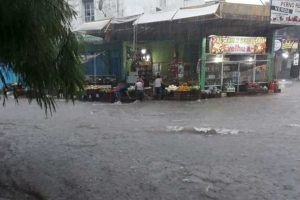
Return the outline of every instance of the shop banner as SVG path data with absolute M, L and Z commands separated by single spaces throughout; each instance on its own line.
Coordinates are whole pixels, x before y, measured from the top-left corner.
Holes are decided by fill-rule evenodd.
M 262 54 L 266 53 L 266 38 L 264 37 L 243 37 L 223 36 L 210 36 L 209 39 L 209 52 L 212 54 L 221 54 L 225 53 L 234 54 L 243 54 L 247 53 L 258 54 Z
M 298 39 L 283 39 L 282 42 L 282 49 L 285 50 L 291 49 L 293 50 L 297 50 L 298 48 Z
M 299 39 L 297 38 L 284 38 L 284 37 L 279 35 L 279 36 L 276 37 L 275 42 L 275 51 L 287 50 L 289 51 L 298 50 L 299 44 Z
M 271 24 L 293 25 L 300 25 L 300 1 L 298 0 L 272 0 L 271 11 L 271 18 L 270 20 Z

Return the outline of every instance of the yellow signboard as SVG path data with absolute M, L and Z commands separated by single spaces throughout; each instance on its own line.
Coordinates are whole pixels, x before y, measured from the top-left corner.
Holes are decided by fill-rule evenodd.
M 282 49 L 284 50 L 289 49 L 293 49 L 297 50 L 298 48 L 298 39 L 283 39 L 282 42 Z

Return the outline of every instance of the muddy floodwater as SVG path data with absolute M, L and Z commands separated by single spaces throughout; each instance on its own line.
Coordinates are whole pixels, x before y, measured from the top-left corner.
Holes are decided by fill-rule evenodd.
M 24 99 L 17 105 L 11 98 L 6 106 L 0 108 L 0 200 L 147 200 L 255 200 L 300 200 L 300 83 L 296 82 L 286 86 L 281 94 L 245 97 L 237 97 L 186 102 L 155 101 L 127 104 L 107 104 L 78 102 L 74 105 L 57 102 L 57 112 L 51 117 L 46 118 L 43 112 L 34 104 L 28 105 Z

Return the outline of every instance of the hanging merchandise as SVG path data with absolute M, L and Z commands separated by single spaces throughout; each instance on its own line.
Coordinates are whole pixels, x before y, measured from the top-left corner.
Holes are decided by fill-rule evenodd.
M 299 53 L 295 53 L 297 54 L 294 54 L 294 58 L 293 63 L 294 66 L 298 66 L 299 64 Z
M 153 63 L 152 72 L 153 72 L 153 76 L 156 76 L 157 74 L 161 74 L 161 64 L 159 63 Z
M 152 72 L 153 74 L 152 61 L 151 50 L 144 47 L 140 48 L 136 48 L 136 49 L 131 67 L 131 72 L 136 72 L 138 76 L 142 77 L 144 80 L 145 87 L 146 86 L 148 86 L 152 80 Z
M 178 78 L 181 79 L 184 77 L 184 68 L 183 64 L 179 64 L 178 67 Z
M 172 78 L 177 78 L 178 76 L 178 63 L 174 62 L 172 63 L 171 63 L 169 68 L 170 74 Z

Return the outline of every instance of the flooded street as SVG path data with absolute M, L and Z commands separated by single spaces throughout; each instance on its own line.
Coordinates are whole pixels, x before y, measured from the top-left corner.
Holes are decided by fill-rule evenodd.
M 299 81 L 283 90 L 283 93 L 263 96 L 237 97 L 186 102 L 156 101 L 120 105 L 78 102 L 74 105 L 57 102 L 58 110 L 52 117 L 46 118 L 43 112 L 35 104 L 29 105 L 22 99 L 18 105 L 11 99 L 5 107 L 0 107 L 0 200 L 103 200 L 160 200 L 208 200 L 212 199 L 225 200 L 295 200 L 300 198 L 300 102 Z

